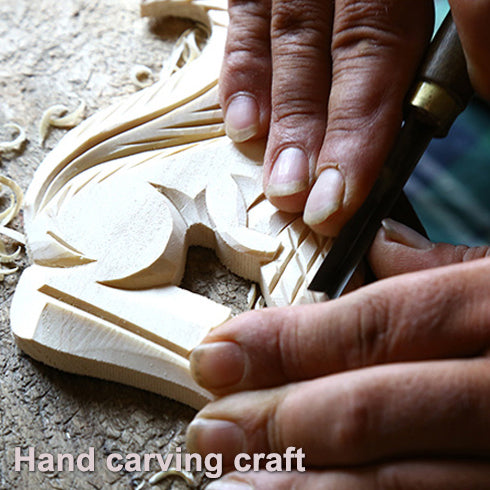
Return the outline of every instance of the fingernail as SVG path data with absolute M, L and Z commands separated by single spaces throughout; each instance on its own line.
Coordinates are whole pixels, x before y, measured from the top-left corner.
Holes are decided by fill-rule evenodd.
M 303 150 L 294 147 L 290 147 L 282 150 L 279 154 L 274 163 L 269 182 L 266 191 L 267 196 L 283 197 L 296 194 L 307 189 L 309 181 L 309 165 L 308 160 Z
M 190 453 L 209 454 L 211 453 L 222 454 L 224 459 L 223 464 L 226 466 L 232 464 L 236 454 L 244 452 L 245 442 L 244 431 L 238 426 L 230 421 L 203 418 L 197 417 L 189 426 L 187 431 L 186 440 L 187 449 Z
M 412 229 L 405 225 L 389 218 L 382 221 L 382 226 L 385 232 L 385 235 L 388 240 L 394 242 L 399 243 L 408 247 L 420 250 L 429 250 L 435 245 L 429 240 Z
M 231 342 L 213 342 L 215 343 L 202 344 L 193 350 L 190 356 L 191 370 L 193 376 L 200 385 L 206 388 L 222 388 L 236 384 L 243 378 L 246 362 L 244 353 L 238 344 Z
M 255 99 L 251 95 L 240 94 L 233 98 L 227 107 L 225 117 L 225 129 L 228 136 L 234 141 L 238 143 L 246 141 L 257 134 L 259 123 L 259 108 Z
M 306 204 L 303 218 L 305 223 L 309 225 L 316 225 L 321 223 L 340 209 L 343 202 L 345 190 L 345 181 L 340 171 L 336 168 L 330 167 L 322 171 L 315 183 L 311 191 Z
M 225 477 L 225 480 L 218 480 L 211 482 L 211 484 L 206 487 L 206 490 L 253 490 L 253 487 L 248 483 L 231 478 Z

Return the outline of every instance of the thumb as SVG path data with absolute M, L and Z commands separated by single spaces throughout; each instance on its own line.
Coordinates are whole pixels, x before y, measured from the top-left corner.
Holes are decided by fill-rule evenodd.
M 369 261 L 372 269 L 377 278 L 380 279 L 400 274 L 483 258 L 490 257 L 490 246 L 470 247 L 462 245 L 456 246 L 442 243 L 438 244 L 433 243 L 415 231 L 405 225 L 387 218 L 383 222 L 369 253 Z
M 449 0 L 454 19 L 463 47 L 467 61 L 469 74 L 475 89 L 479 93 L 488 100 L 490 100 L 490 4 L 488 0 Z

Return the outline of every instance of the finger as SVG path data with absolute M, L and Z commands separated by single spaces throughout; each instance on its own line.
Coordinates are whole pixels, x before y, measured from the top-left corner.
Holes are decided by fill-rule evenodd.
M 487 0 L 475 0 L 471 1 L 463 0 L 450 0 L 454 20 L 465 52 L 469 73 L 475 90 L 488 100 L 490 100 L 490 31 L 488 27 L 490 24 L 490 2 Z
M 490 428 L 488 422 L 488 412 L 490 408 L 490 359 L 478 359 L 395 364 L 356 370 L 272 389 L 233 394 L 210 403 L 200 412 L 189 427 L 187 435 L 187 450 L 201 454 L 218 453 L 224 454 L 223 465 L 232 465 L 236 455 L 240 453 L 284 453 L 288 447 L 301 448 L 305 456 L 304 463 L 308 466 L 348 466 L 374 463 L 382 460 L 425 457 L 488 457 L 490 453 Z
M 402 122 L 403 102 L 419 62 L 429 40 L 432 29 L 432 2 L 425 0 L 408 1 L 390 0 L 337 0 L 332 45 L 333 73 L 328 112 L 328 124 L 327 131 L 318 160 L 316 181 L 308 198 L 304 216 L 305 222 L 318 232 L 332 236 L 336 235 L 341 227 L 352 215 L 366 197 L 391 147 Z
M 236 391 L 274 386 L 356 368 L 383 363 L 474 356 L 488 348 L 490 341 L 490 318 L 488 302 L 488 279 L 490 272 L 490 261 L 470 263 L 397 277 L 376 283 L 330 302 L 277 309 L 267 309 L 246 313 L 213 330 L 191 355 L 191 369 L 196 380 L 204 387 L 220 395 Z M 393 252 L 381 258 L 387 263 L 397 257 Z
M 270 201 L 284 211 L 295 212 L 303 210 L 309 188 L 310 172 L 314 165 L 325 132 L 327 103 L 330 81 L 330 57 L 329 52 L 333 6 L 333 2 L 320 0 L 273 0 L 271 38 L 273 78 L 272 83 L 272 111 L 270 132 L 265 156 L 264 183 L 265 192 Z
M 227 133 L 235 142 L 242 142 L 258 136 L 264 136 L 267 132 L 270 115 L 270 87 L 271 71 L 270 48 L 270 12 L 271 0 L 229 0 L 229 11 L 230 19 L 220 80 L 220 100 L 225 113 L 225 125 Z
M 381 279 L 395 275 L 457 263 L 467 262 L 490 256 L 490 247 L 486 246 L 473 247 L 463 246 L 454 246 L 442 243 L 435 244 L 408 227 L 391 219 L 383 220 L 382 227 L 379 231 L 371 249 L 369 256 L 371 267 L 376 276 Z
M 229 474 L 220 480 L 213 482 L 208 486 L 206 490 L 288 490 L 292 489 L 325 490 L 421 490 L 459 490 L 463 489 L 482 490 L 488 490 L 490 478 L 490 464 L 481 462 L 464 462 L 456 461 L 407 462 L 398 462 L 360 469 L 295 472 L 288 472 L 275 473 L 264 471 L 241 474 L 236 472 Z

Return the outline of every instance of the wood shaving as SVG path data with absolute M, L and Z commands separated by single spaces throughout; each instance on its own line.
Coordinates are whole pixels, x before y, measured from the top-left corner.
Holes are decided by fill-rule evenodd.
M 135 65 L 131 70 L 130 77 L 133 84 L 140 88 L 145 88 L 153 84 L 153 74 L 150 68 L 144 65 Z
M 153 485 L 157 484 L 166 478 L 175 476 L 183 479 L 189 486 L 194 487 L 196 486 L 196 481 L 192 473 L 185 471 L 181 470 L 171 469 L 166 471 L 161 471 L 152 476 L 149 480 L 149 484 Z
M 255 303 L 253 307 L 253 309 L 262 309 L 266 307 L 265 300 L 263 296 L 260 296 Z
M 3 235 L 25 244 L 25 237 L 20 233 L 6 227 L 6 226 L 18 213 L 22 204 L 23 194 L 19 186 L 11 179 L 0 174 L 0 185 L 7 187 L 10 191 L 10 202 L 6 209 L 0 213 L 0 235 Z M 0 264 L 9 264 L 15 261 L 18 257 L 20 253 L 19 247 L 13 254 L 8 254 L 6 251 L 5 245 L 0 238 Z M 0 281 L 3 281 L 4 276 L 17 272 L 18 268 L 6 268 L 0 267 Z
M 12 269 L 2 268 L 0 268 L 0 281 L 3 281 L 5 276 L 8 275 L 15 273 L 18 271 L 18 268 L 16 267 Z
M 203 37 L 204 29 L 201 25 L 197 25 L 183 32 L 177 41 L 169 59 L 168 59 L 160 73 L 160 80 L 164 80 L 168 78 L 181 67 L 197 58 L 200 54 L 202 50 L 200 46 Z
M 39 134 L 40 144 L 43 145 L 49 131 L 50 126 L 69 129 L 74 127 L 80 123 L 84 118 L 86 104 L 82 100 L 78 107 L 72 112 L 67 114 L 68 108 L 61 104 L 54 105 L 48 108 L 42 115 L 39 127 Z
M 15 151 L 19 151 L 26 140 L 26 135 L 25 131 L 22 127 L 15 123 L 9 123 L 4 125 L 5 128 L 12 128 L 18 133 L 14 140 L 8 141 L 0 142 L 0 153 L 4 152 Z
M 259 298 L 260 294 L 256 283 L 252 283 L 252 284 L 249 291 L 247 295 L 247 304 L 249 309 L 254 309 L 257 302 Z
M 7 263 L 11 263 L 18 257 L 20 252 L 20 247 L 12 254 L 7 254 L 6 249 L 4 243 L 0 241 L 0 263 L 6 264 Z M 8 268 L 0 267 L 0 281 L 3 281 L 5 275 L 9 275 L 15 273 L 18 269 L 17 267 L 13 268 Z
M 14 261 L 19 257 L 20 252 L 20 248 L 19 246 L 15 252 L 11 254 L 7 254 L 5 248 L 4 244 L 0 242 L 1 243 L 0 248 L 0 263 L 10 263 Z
M 5 226 L 0 226 L 0 235 L 6 236 L 7 237 L 15 241 L 24 245 L 26 244 L 26 240 L 25 235 L 20 232 L 17 231 L 12 229 Z
M 0 213 L 0 226 L 6 226 L 18 213 L 21 207 L 23 198 L 23 194 L 21 189 L 16 182 L 6 176 L 0 175 L 0 184 L 6 187 L 10 190 L 10 203 L 8 207 L 4 211 Z

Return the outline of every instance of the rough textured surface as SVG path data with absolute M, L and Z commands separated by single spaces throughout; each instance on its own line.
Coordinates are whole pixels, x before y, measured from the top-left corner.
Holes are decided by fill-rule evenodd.
M 20 272 L 6 278 L 0 285 L 0 360 L 2 367 L 0 386 L 0 439 L 4 450 L 0 459 L 0 488 L 45 489 L 113 489 L 187 488 L 181 480 L 172 478 L 153 486 L 147 481 L 155 472 L 112 473 L 105 468 L 105 456 L 113 452 L 128 453 L 174 453 L 176 447 L 182 447 L 186 426 L 195 413 L 192 409 L 158 396 L 115 384 L 62 373 L 33 361 L 21 353 L 13 343 L 8 320 L 9 305 Z M 49 0 L 33 3 L 26 0 L 0 3 L 0 140 L 11 139 L 13 133 L 2 125 L 14 121 L 26 129 L 28 141 L 20 151 L 0 156 L 0 172 L 14 178 L 25 191 L 36 167 L 66 131 L 57 129 L 51 131 L 43 147 L 39 144 L 38 125 L 43 111 L 54 104 L 64 104 L 74 109 L 82 99 L 87 103 L 86 116 L 110 104 L 117 98 L 137 90 L 130 80 L 131 68 L 136 64 L 147 65 L 157 77 L 163 61 L 171 51 L 172 44 L 189 23 L 173 19 L 152 24 L 139 18 L 139 0 L 67 0 L 63 2 Z M 250 283 L 230 275 L 218 262 L 212 252 L 196 249 L 190 251 L 184 287 L 232 306 L 235 312 L 243 309 Z M 33 445 L 38 452 L 79 454 L 95 447 L 95 472 L 14 472 L 14 447 L 26 448 Z M 17 229 L 22 230 L 22 215 L 13 224 Z M 21 268 L 28 264 L 25 254 L 18 264 Z

